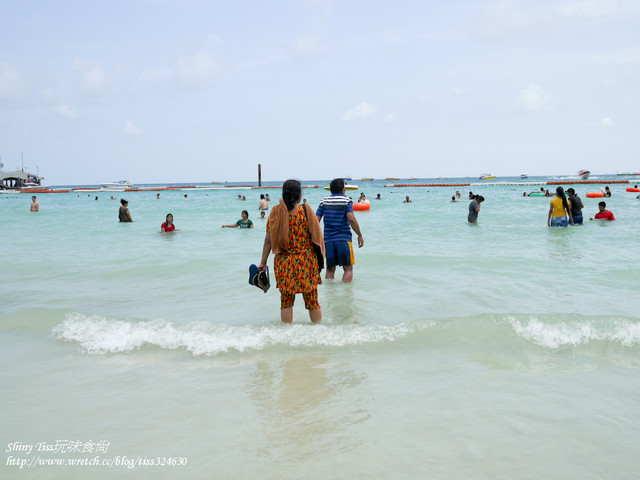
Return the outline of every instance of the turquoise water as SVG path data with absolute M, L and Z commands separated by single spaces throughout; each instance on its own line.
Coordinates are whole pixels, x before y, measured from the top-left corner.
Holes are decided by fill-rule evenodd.
M 301 298 L 296 302 L 292 327 L 279 323 L 279 293 L 273 288 L 266 294 L 248 284 L 248 265 L 259 262 L 266 222 L 257 217 L 260 192 L 279 198 L 279 189 L 208 191 L 125 193 L 135 223 L 118 224 L 116 194 L 39 194 L 40 213 L 29 213 L 29 194 L 0 195 L 0 210 L 4 219 L 0 257 L 3 272 L 0 317 L 3 395 L 2 430 L 5 458 L 0 475 L 6 478 L 321 478 L 635 478 L 640 434 L 640 349 L 639 200 L 622 185 L 610 184 L 614 195 L 605 201 L 618 220 L 563 229 L 546 227 L 549 199 L 521 197 L 540 186 L 489 185 L 445 188 L 384 187 L 385 182 L 357 182 L 372 201 L 371 211 L 356 213 L 366 244 L 357 250 L 354 283 L 326 282 L 318 289 L 324 324 L 311 326 Z M 12 456 L 32 460 L 35 454 L 6 452 L 8 443 L 33 444 L 58 440 L 110 442 L 101 459 L 175 457 L 188 459 L 185 466 L 39 466 L 29 469 L 4 464 Z M 485 196 L 477 226 L 466 223 L 469 189 Z M 245 208 L 257 227 L 253 230 L 221 229 L 221 225 L 235 222 Z M 585 193 L 602 187 L 577 185 L 587 217 L 596 214 L 598 199 L 587 199 Z M 158 230 L 167 213 L 173 213 L 179 233 L 161 234 Z M 310 187 L 302 192 L 314 208 L 328 192 Z M 42 458 L 86 458 L 89 454 L 48 454 Z M 460 203 L 448 202 L 456 189 L 464 195 Z M 413 204 L 401 203 L 410 194 Z

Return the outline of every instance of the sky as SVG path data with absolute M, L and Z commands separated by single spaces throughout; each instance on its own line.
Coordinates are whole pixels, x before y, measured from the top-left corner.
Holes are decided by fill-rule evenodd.
M 1 0 L 0 5 L 0 157 L 6 171 L 23 166 L 43 176 L 47 185 L 80 185 L 126 180 L 136 183 L 187 183 L 221 181 L 256 181 L 259 163 L 265 181 L 329 179 L 338 176 L 421 178 L 478 176 L 484 172 L 500 176 L 576 174 L 582 168 L 595 173 L 640 172 L 640 0 L 489 0 L 423 1 L 331 0 L 210 1 L 200 0 Z

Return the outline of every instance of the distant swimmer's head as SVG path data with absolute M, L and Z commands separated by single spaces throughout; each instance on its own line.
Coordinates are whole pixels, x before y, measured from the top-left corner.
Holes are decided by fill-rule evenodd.
M 166 221 L 172 223 L 173 223 L 173 215 L 170 213 L 166 215 Z
M 301 185 L 299 181 L 294 179 L 289 179 L 284 182 L 282 190 L 282 197 L 284 202 L 288 209 L 292 209 L 295 204 L 300 201 L 301 197 Z
M 242 218 L 245 220 L 247 220 L 249 216 L 249 214 L 247 210 L 243 210 L 241 213 Z
M 606 202 L 602 201 L 598 203 L 598 205 L 600 212 L 604 212 L 606 209 Z
M 124 206 L 128 205 L 128 201 L 124 200 L 126 199 L 121 199 L 120 202 L 122 206 Z
M 260 194 L 260 199 L 265 199 L 265 195 L 264 194 Z
M 336 178 L 331 181 L 330 185 L 330 189 L 331 193 L 342 193 L 345 188 L 345 183 L 343 178 Z
M 261 218 L 265 218 L 265 212 L 263 209 L 260 213 Z

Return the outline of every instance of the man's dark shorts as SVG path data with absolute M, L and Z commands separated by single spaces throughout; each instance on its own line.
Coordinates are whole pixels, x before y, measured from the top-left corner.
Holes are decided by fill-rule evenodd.
M 355 264 L 353 253 L 352 242 L 343 240 L 339 240 L 337 241 L 329 241 L 325 242 L 325 248 L 327 268 L 330 269 L 338 265 L 341 266 L 347 266 Z

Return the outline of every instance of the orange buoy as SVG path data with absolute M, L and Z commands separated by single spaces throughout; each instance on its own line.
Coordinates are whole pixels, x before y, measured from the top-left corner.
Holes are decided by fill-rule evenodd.
M 370 209 L 370 205 L 369 201 L 364 202 L 366 203 L 353 203 L 353 210 L 356 211 L 365 211 Z
M 591 198 L 599 198 L 604 197 L 604 194 L 601 192 L 588 192 L 587 194 L 586 192 L 586 197 Z

